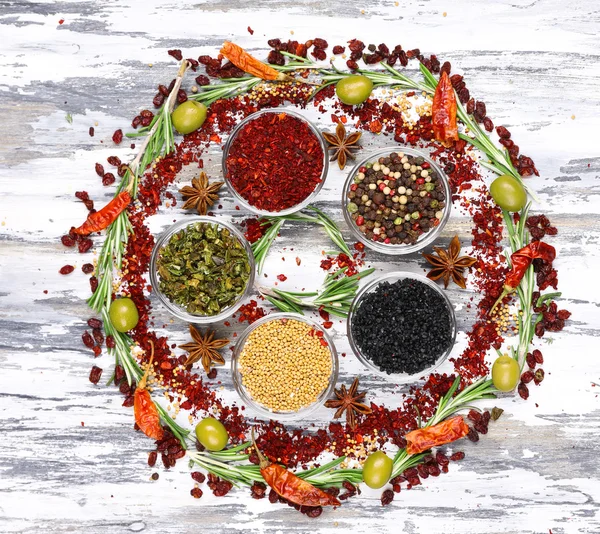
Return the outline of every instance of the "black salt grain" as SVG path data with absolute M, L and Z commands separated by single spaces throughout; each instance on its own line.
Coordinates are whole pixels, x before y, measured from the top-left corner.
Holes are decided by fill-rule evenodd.
M 443 296 L 426 284 L 417 280 L 406 278 L 393 283 L 383 282 L 375 289 L 365 295 L 354 315 L 352 323 L 352 334 L 357 345 L 362 354 L 381 370 L 389 374 L 396 373 L 416 374 L 434 365 L 439 358 L 449 349 L 453 342 L 453 327 L 452 314 Z

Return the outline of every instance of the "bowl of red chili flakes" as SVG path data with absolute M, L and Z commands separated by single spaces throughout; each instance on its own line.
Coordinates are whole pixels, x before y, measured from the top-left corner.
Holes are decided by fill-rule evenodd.
M 290 214 L 300 210 L 312 202 L 322 188 L 327 175 L 328 167 L 327 146 L 321 132 L 301 114 L 291 110 L 265 109 L 248 116 L 236 126 L 225 145 L 222 162 L 225 181 L 238 202 L 251 212 L 261 216 Z

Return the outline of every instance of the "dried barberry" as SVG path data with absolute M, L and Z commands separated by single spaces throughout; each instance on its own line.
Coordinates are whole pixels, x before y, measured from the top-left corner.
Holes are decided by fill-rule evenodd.
M 93 384 L 98 384 L 102 374 L 102 369 L 96 366 L 93 366 L 90 372 L 89 379 Z
M 65 265 L 59 269 L 59 273 L 63 275 L 66 275 L 72 273 L 74 270 L 75 269 L 73 265 Z
M 123 138 L 123 133 L 121 129 L 117 129 L 113 134 L 112 139 L 115 144 L 119 144 L 122 142 Z
M 178 61 L 181 61 L 183 58 L 181 50 L 177 49 L 171 49 L 173 50 L 168 50 L 168 52 L 167 53 Z

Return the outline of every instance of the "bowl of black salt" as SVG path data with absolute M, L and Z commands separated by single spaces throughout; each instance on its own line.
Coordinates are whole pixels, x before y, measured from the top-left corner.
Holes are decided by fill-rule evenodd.
M 445 361 L 454 346 L 456 335 L 456 321 L 453 306 L 442 290 L 433 282 L 425 277 L 407 272 L 394 272 L 375 279 L 361 289 L 352 303 L 347 323 L 347 332 L 351 347 L 358 358 L 369 369 L 389 375 L 397 382 L 409 382 L 431 372 Z

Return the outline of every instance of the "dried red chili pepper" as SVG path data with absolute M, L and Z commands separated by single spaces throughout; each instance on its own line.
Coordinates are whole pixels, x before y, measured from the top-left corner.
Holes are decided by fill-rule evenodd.
M 129 192 L 124 190 L 114 197 L 105 207 L 98 211 L 89 215 L 86 221 L 79 228 L 72 228 L 71 232 L 80 235 L 87 235 L 93 232 L 99 231 L 108 227 L 129 204 L 132 200 Z
M 469 433 L 469 426 L 466 424 L 461 416 L 456 416 L 432 426 L 418 429 L 410 432 L 404 436 L 407 442 L 406 450 L 408 454 L 418 454 L 435 446 L 446 444 L 457 440 L 465 436 Z
M 289 81 L 293 78 L 283 73 L 279 72 L 272 67 L 261 62 L 252 56 L 239 46 L 226 40 L 220 51 L 229 61 L 245 72 L 264 80 L 275 81 Z
M 162 439 L 164 435 L 164 431 L 160 423 L 160 417 L 158 410 L 146 388 L 147 375 L 151 367 L 154 356 L 154 344 L 150 339 L 151 349 L 151 356 L 145 373 L 139 382 L 134 394 L 134 414 L 136 423 L 142 432 L 152 439 L 158 440 Z
M 447 73 L 444 71 L 441 75 L 434 96 L 432 106 L 432 126 L 435 138 L 446 146 L 450 146 L 451 141 L 459 141 L 457 122 L 457 104 L 454 89 Z
M 260 462 L 260 471 L 266 483 L 280 496 L 292 502 L 301 506 L 338 506 L 342 504 L 338 499 L 322 490 L 317 488 L 308 482 L 298 477 L 290 471 L 278 464 L 270 463 L 257 447 L 254 437 L 254 432 L 252 429 L 252 441 Z
M 490 314 L 506 296 L 516 290 L 530 265 L 534 259 L 541 259 L 549 263 L 555 259 L 556 251 L 554 247 L 542 241 L 535 241 L 511 254 L 511 260 L 512 266 L 511 270 L 506 277 L 502 292 L 491 309 Z

